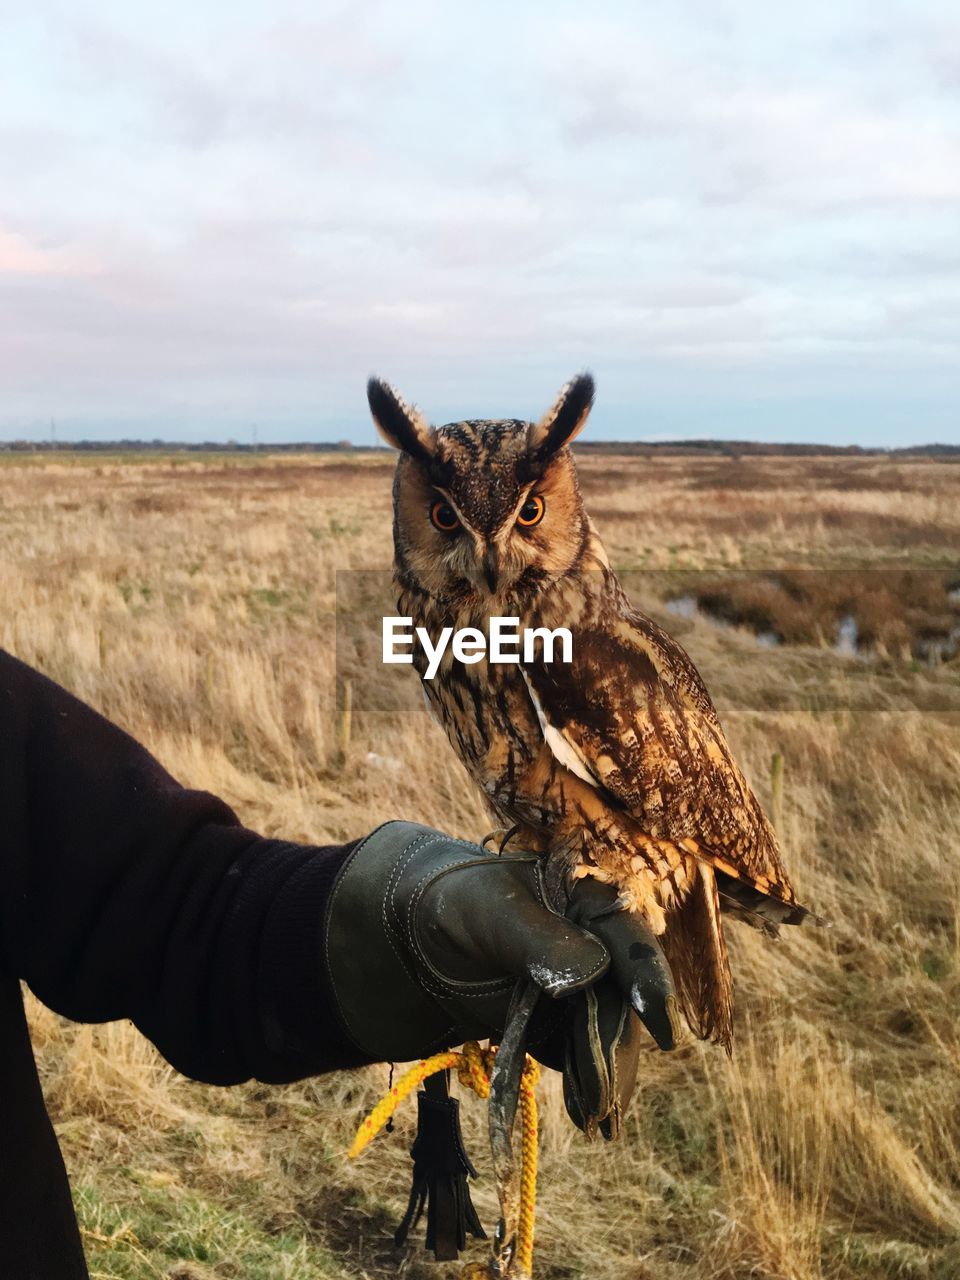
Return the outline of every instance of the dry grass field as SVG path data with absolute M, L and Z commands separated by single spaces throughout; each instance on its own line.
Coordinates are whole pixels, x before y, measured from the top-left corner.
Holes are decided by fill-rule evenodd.
M 693 1042 L 666 1056 L 650 1046 L 622 1141 L 591 1147 L 566 1123 L 555 1080 L 546 1080 L 536 1274 L 544 1280 L 860 1280 L 865 1277 L 949 1280 L 960 1275 L 960 667 L 953 633 L 960 623 L 960 464 L 882 459 L 655 459 L 585 456 L 581 469 L 588 503 L 635 599 L 686 644 L 711 687 L 741 762 L 769 804 L 771 756 L 783 753 L 786 779 L 776 818 L 802 897 L 834 922 L 832 930 L 792 932 L 776 945 L 732 923 L 729 931 L 738 996 L 734 1059 Z M 386 715 L 359 708 L 346 762 L 337 759 L 335 571 L 388 566 L 391 460 L 386 456 L 170 456 L 6 456 L 0 462 L 0 644 L 65 684 L 143 740 L 181 781 L 222 794 L 252 828 L 308 843 L 345 839 L 398 815 L 477 838 L 489 825 L 461 768 L 425 714 Z M 397 1259 L 389 1237 L 406 1200 L 414 1107 L 354 1165 L 344 1156 L 354 1125 L 386 1084 L 386 1067 L 281 1087 L 208 1088 L 177 1077 L 129 1025 L 72 1026 L 31 1002 L 31 1018 L 45 1089 L 70 1168 L 92 1272 L 100 1280 L 287 1280 L 455 1276 L 418 1250 Z M 494 1202 L 479 1104 L 465 1101 L 469 1146 L 482 1172 L 475 1196 L 489 1225 Z M 865 651 L 852 652 L 850 617 Z

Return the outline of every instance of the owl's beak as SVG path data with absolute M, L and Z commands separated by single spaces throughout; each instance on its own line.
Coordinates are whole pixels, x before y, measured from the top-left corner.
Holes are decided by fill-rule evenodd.
M 490 545 L 486 548 L 483 560 L 483 575 L 491 593 L 496 591 L 499 569 L 500 568 L 498 550 L 495 545 Z

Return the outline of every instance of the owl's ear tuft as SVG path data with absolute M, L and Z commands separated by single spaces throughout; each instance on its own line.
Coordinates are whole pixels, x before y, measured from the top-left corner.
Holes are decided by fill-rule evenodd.
M 409 406 L 389 384 L 372 376 L 367 383 L 368 404 L 375 424 L 380 434 L 390 446 L 422 461 L 429 461 L 433 457 L 435 445 L 435 433 L 426 420 L 415 406 Z
M 588 373 L 582 373 L 565 385 L 553 405 L 540 421 L 531 425 L 528 435 L 528 455 L 535 460 L 543 462 L 573 440 L 585 424 L 593 403 L 595 387 L 593 377 Z

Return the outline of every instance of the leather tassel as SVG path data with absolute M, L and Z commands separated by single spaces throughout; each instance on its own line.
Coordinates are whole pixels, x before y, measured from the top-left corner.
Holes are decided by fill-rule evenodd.
M 414 1163 L 412 1187 L 407 1209 L 394 1237 L 397 1247 L 404 1243 L 411 1228 L 417 1226 L 425 1206 L 427 1211 L 426 1246 L 432 1250 L 437 1261 L 454 1261 L 466 1244 L 467 1233 L 481 1239 L 487 1239 L 472 1202 L 467 1179 L 477 1176 L 464 1148 L 459 1116 L 459 1101 L 449 1097 L 446 1072 L 440 1072 L 424 1081 L 424 1090 L 418 1093 L 418 1129 L 411 1151 Z

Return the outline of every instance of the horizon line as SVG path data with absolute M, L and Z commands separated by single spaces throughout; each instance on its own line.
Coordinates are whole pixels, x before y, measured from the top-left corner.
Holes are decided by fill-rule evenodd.
M 736 457 L 746 455 L 769 456 L 784 454 L 813 456 L 819 454 L 857 456 L 919 455 L 960 456 L 960 444 L 933 440 L 921 444 L 901 445 L 830 444 L 825 442 L 773 441 L 696 436 L 649 440 L 605 440 L 579 441 L 571 447 L 579 454 L 624 452 L 630 454 L 682 452 Z M 0 440 L 0 453 L 143 452 L 227 453 L 268 455 L 272 453 L 358 453 L 391 455 L 396 451 L 385 445 L 356 443 L 346 439 L 335 441 L 309 441 L 299 440 L 246 443 L 234 439 L 193 441 L 167 440 L 161 437 L 121 437 L 106 439 L 55 440 L 25 437 Z

